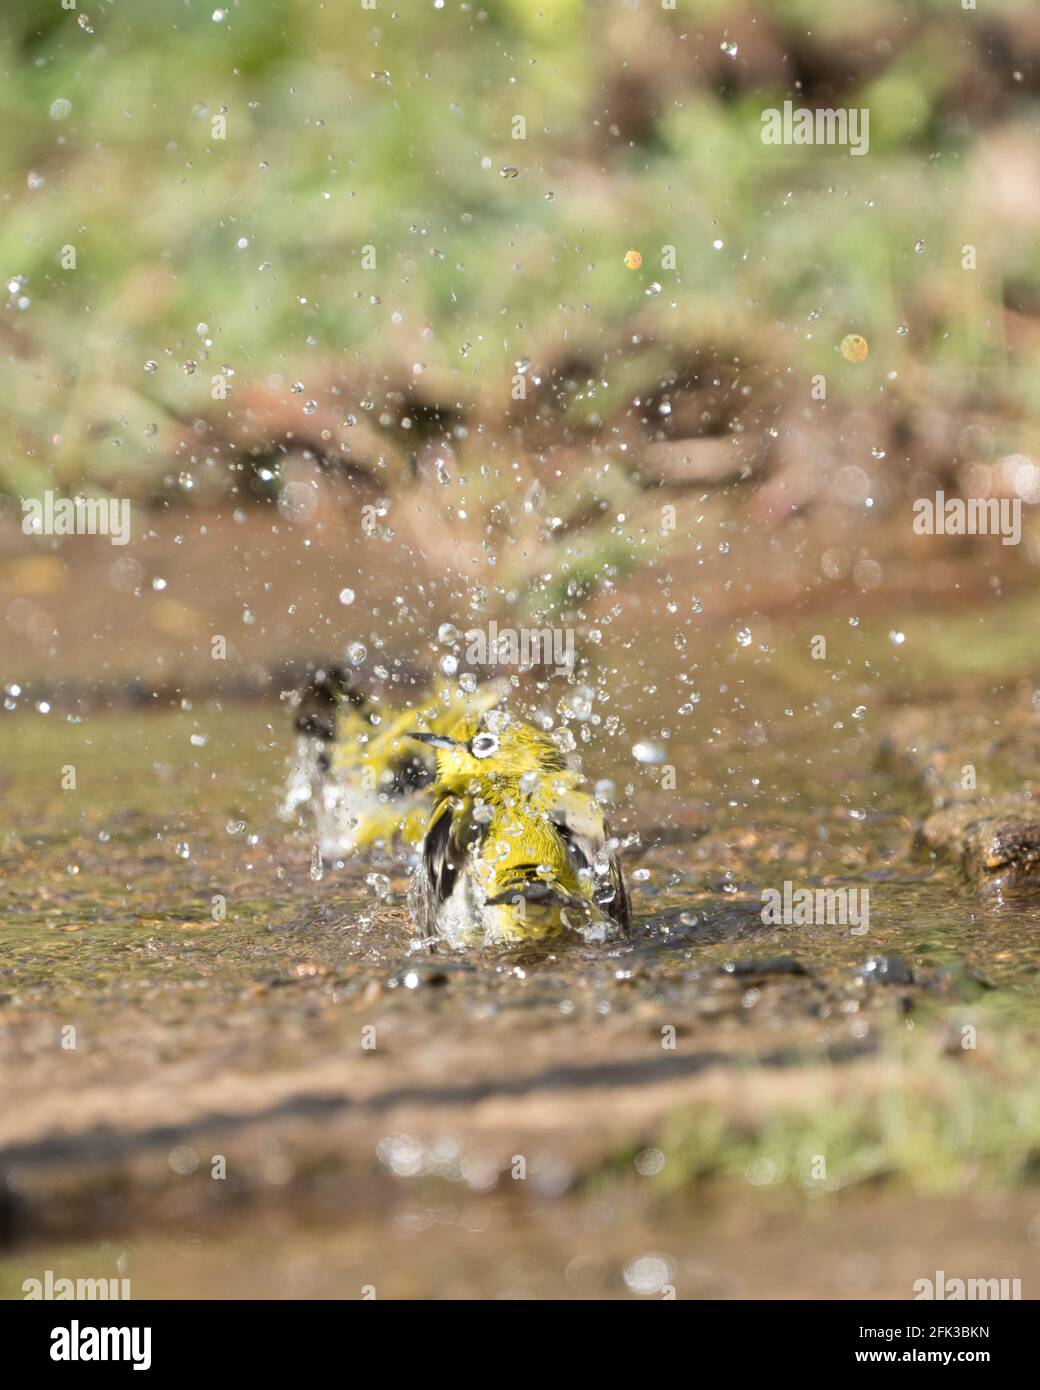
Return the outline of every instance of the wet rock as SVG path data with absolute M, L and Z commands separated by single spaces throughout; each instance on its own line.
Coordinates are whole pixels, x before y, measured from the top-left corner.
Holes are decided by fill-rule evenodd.
M 720 972 L 739 978 L 784 975 L 810 976 L 813 972 L 800 962 L 788 955 L 765 959 L 728 962 L 721 967 Z
M 1003 813 L 986 817 L 980 820 L 955 817 L 953 823 L 954 832 L 959 833 L 965 867 L 978 882 L 989 880 L 989 886 L 1030 883 L 1040 884 L 1040 821 L 1021 819 L 1019 805 L 1012 803 L 1006 807 Z M 948 818 L 933 818 L 931 832 L 934 836 L 937 825 L 945 825 Z
M 914 975 L 910 966 L 902 957 L 889 955 L 877 955 L 869 958 L 859 970 L 858 977 L 867 983 L 878 985 L 909 985 L 914 983 Z
M 997 736 L 994 711 L 959 713 L 940 718 L 933 709 L 909 709 L 891 719 L 881 748 L 882 761 L 903 775 L 931 802 L 931 810 L 919 825 L 918 841 L 929 850 L 960 861 L 967 876 L 982 892 L 998 892 L 1011 887 L 1040 888 L 1040 809 L 1022 772 L 1036 766 L 1040 748 L 1040 731 L 1032 711 L 1007 711 Z
M 388 979 L 387 985 L 389 989 L 402 988 L 409 991 L 430 987 L 445 987 L 459 974 L 466 973 L 465 966 L 459 963 L 438 964 L 418 962 L 403 967 Z

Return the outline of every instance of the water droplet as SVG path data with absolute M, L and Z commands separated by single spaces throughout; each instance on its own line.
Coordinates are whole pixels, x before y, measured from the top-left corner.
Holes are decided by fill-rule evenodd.
M 386 898 L 390 891 L 390 879 L 386 874 L 373 872 L 366 875 L 365 882 L 372 889 L 375 896 L 381 900 Z
M 863 336 L 858 334 L 848 334 L 841 341 L 840 350 L 844 358 L 851 363 L 859 364 L 865 361 L 869 353 L 869 344 Z
M 627 1288 L 633 1293 L 643 1295 L 651 1295 L 659 1293 L 672 1277 L 672 1265 L 667 1257 L 656 1254 L 647 1254 L 632 1260 L 624 1267 L 623 1276 Z
M 341 590 L 339 594 L 339 601 L 343 606 L 348 606 L 354 603 L 356 595 L 354 590 L 348 587 Z
M 660 745 L 648 741 L 636 743 L 632 749 L 632 754 L 637 762 L 645 764 L 656 764 L 663 763 L 665 759 L 665 751 Z

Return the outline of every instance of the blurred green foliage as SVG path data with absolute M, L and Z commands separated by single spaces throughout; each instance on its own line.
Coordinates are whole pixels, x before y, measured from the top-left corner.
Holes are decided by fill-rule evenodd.
M 821 1200 L 863 1186 L 903 1188 L 923 1197 L 997 1191 L 1036 1183 L 1040 1150 L 1040 1104 L 1027 1079 L 1034 1069 L 1036 991 L 1029 990 L 987 1006 L 973 1006 L 972 1021 L 986 1041 L 980 1056 L 950 1044 L 963 1027 L 964 1005 L 943 1023 L 941 1009 L 917 1024 L 918 1033 L 888 1036 L 879 1057 L 859 1065 L 850 1084 L 836 1094 L 833 1076 L 826 1067 L 774 1107 L 745 1106 L 742 1119 L 735 1118 L 732 1106 L 712 1105 L 674 1111 L 656 1140 L 669 1161 L 657 1181 L 661 1195 L 713 1184 L 717 1197 L 734 1185 L 774 1190 L 779 1194 Z M 620 1173 L 630 1173 L 638 1148 L 627 1146 L 595 1176 L 594 1186 L 608 1190 Z
M 514 363 L 530 358 L 534 381 L 577 359 L 602 386 L 553 397 L 562 419 L 599 427 L 690 354 L 755 365 L 781 388 L 822 370 L 850 400 L 881 395 L 893 373 L 940 402 L 982 387 L 1035 406 L 1037 345 L 1030 336 L 1008 348 L 1003 311 L 1010 285 L 1029 299 L 1040 251 L 1040 223 L 1025 144 L 1036 125 L 1040 39 L 1031 2 L 987 0 L 984 16 L 943 0 L 822 7 L 815 1 L 678 0 L 675 11 L 623 0 L 509 0 L 484 7 L 447 0 L 366 9 L 360 0 L 83 0 L 69 12 L 55 0 L 20 0 L 1 14 L 0 264 L 9 287 L 0 311 L 0 385 L 8 419 L 0 490 L 29 491 L 49 482 L 148 487 L 172 467 L 164 424 L 235 416 L 237 397 L 275 372 L 288 382 L 325 380 L 329 371 L 413 384 L 491 424 L 507 410 Z M 870 107 L 870 153 L 761 143 L 761 110 L 787 100 Z M 863 368 L 844 363 L 835 347 L 850 330 L 865 334 L 873 348 Z M 210 380 L 227 366 L 233 395 L 217 407 Z M 961 269 L 962 244 L 977 246 L 978 270 Z M 676 269 L 660 268 L 664 246 L 675 246 Z M 638 271 L 623 264 L 630 246 L 644 255 Z M 362 268 L 362 247 L 375 247 L 376 269 Z M 526 140 L 512 139 L 515 116 L 526 119 Z M 72 246 L 76 268 L 62 268 L 62 249 Z M 632 373 L 622 363 L 653 345 Z

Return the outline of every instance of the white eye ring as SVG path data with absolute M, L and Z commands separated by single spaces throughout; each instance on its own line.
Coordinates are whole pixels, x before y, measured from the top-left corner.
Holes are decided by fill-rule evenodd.
M 498 750 L 499 741 L 496 735 L 489 733 L 481 733 L 471 741 L 470 750 L 473 756 L 480 759 L 493 755 Z

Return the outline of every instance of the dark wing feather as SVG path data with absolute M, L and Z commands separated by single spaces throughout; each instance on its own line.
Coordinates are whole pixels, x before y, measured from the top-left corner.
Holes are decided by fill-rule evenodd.
M 631 912 L 630 901 L 620 862 L 616 855 L 610 855 L 608 877 L 610 890 L 603 892 L 604 885 L 601 877 L 594 896 L 598 906 L 628 934 L 631 926 Z M 569 822 L 566 811 L 561 808 L 551 813 L 551 818 L 564 844 L 569 859 L 576 871 L 592 868 L 596 849 L 582 828 L 577 828 Z
M 551 814 L 550 818 L 564 845 L 568 859 L 575 871 L 592 868 L 592 864 L 583 842 L 568 823 L 565 813 L 561 811 L 556 811 Z
M 433 809 L 421 851 L 421 857 L 413 873 L 409 896 L 410 909 L 423 936 L 428 939 L 435 936 L 439 910 L 452 893 L 459 875 L 463 870 L 473 823 L 469 814 L 453 797 L 443 797 Z
M 615 896 L 611 905 L 610 915 L 616 920 L 626 936 L 631 932 L 631 904 L 620 861 L 616 855 L 611 855 L 609 875 Z

